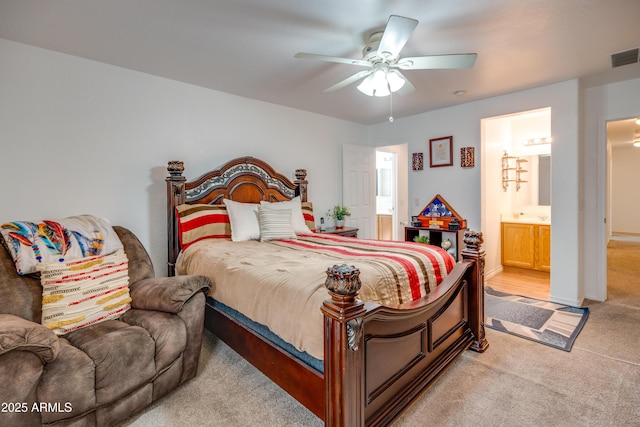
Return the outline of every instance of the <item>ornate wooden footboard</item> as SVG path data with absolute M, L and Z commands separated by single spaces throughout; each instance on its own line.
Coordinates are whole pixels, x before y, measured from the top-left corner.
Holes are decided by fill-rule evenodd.
M 323 305 L 325 342 L 324 373 L 318 372 L 220 310 L 209 299 L 207 303 L 205 326 L 330 426 L 386 425 L 394 418 L 461 353 L 469 348 L 482 352 L 488 347 L 484 332 L 483 282 L 484 270 L 484 253 L 481 248 L 482 238 L 480 233 L 466 232 L 463 259 L 436 289 L 420 300 L 394 308 L 358 301 L 357 296 L 359 286 L 350 286 L 357 279 L 357 271 L 347 266 L 338 271 L 328 270 L 328 298 Z M 189 182 L 182 176 L 183 166 L 181 162 L 170 162 L 168 169 L 170 175 L 167 179 L 169 260 L 169 274 L 173 275 L 179 248 L 175 208 L 182 203 L 221 203 L 223 197 L 243 202 L 257 202 L 261 200 L 286 200 L 298 195 L 306 202 L 306 171 L 297 170 L 295 183 L 277 173 L 266 162 L 250 157 L 243 157 L 229 162 L 220 168 Z

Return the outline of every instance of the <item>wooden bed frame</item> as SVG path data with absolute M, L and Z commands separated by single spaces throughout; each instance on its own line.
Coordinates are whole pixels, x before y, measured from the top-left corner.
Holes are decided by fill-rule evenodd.
M 481 233 L 466 231 L 463 258 L 437 289 L 423 299 L 397 307 L 389 307 L 358 301 L 356 288 L 342 295 L 331 292 L 323 305 L 325 342 L 324 359 L 324 373 L 318 372 L 214 307 L 211 298 L 207 299 L 205 326 L 222 340 L 330 426 L 386 425 L 392 420 L 436 378 L 456 357 L 469 348 L 483 353 L 488 346 L 484 329 L 484 256 Z M 283 201 L 299 195 L 303 202 L 307 200 L 306 170 L 297 169 L 294 183 L 263 161 L 252 157 L 243 157 L 228 162 L 218 169 L 207 173 L 190 182 L 183 176 L 184 166 L 180 161 L 169 161 L 167 182 L 168 250 L 168 274 L 175 275 L 175 263 L 180 249 L 177 233 L 176 206 L 182 204 L 221 204 L 223 197 L 242 202 Z

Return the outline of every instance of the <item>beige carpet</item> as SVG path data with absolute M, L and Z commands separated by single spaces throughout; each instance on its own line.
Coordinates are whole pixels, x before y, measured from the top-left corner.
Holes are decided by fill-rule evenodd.
M 393 426 L 625 426 L 640 425 L 640 281 L 640 244 L 616 241 L 611 244 L 609 263 L 609 299 L 606 303 L 586 302 L 592 313 L 569 353 L 488 329 L 486 333 L 491 346 L 484 354 L 467 351 L 394 422 Z M 199 376 L 127 422 L 123 426 L 321 426 L 319 420 L 208 332 L 204 340 Z

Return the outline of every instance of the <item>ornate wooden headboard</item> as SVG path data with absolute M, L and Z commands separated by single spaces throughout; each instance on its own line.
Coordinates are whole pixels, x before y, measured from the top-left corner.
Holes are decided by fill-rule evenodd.
M 170 276 L 175 274 L 175 263 L 180 250 L 177 228 L 176 206 L 183 204 L 221 204 L 224 198 L 247 203 L 257 203 L 262 200 L 271 201 L 285 201 L 300 195 L 302 202 L 307 201 L 308 184 L 306 180 L 306 169 L 299 169 L 295 171 L 296 178 L 294 182 L 276 171 L 264 161 L 250 156 L 246 156 L 229 161 L 221 167 L 206 173 L 192 181 L 187 181 L 183 174 L 185 164 L 181 161 L 169 161 L 167 168 L 169 175 L 166 179 L 167 185 L 168 271 Z

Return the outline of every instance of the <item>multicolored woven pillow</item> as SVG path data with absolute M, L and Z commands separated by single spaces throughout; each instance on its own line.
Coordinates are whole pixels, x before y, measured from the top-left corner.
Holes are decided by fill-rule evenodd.
M 42 295 L 42 324 L 58 335 L 62 335 L 84 327 L 119 317 L 130 308 L 131 298 L 129 292 L 128 259 L 122 249 L 112 254 L 104 256 L 88 257 L 73 261 L 38 264 L 38 269 L 41 273 Z

